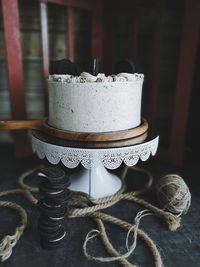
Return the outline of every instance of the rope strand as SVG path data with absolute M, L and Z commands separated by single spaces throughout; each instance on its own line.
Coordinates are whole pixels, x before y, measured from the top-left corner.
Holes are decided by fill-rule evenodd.
M 142 218 L 149 215 L 155 215 L 163 219 L 167 224 L 169 229 L 173 231 L 177 229 L 180 225 L 180 217 L 158 208 L 144 200 L 137 197 L 135 197 L 146 192 L 152 184 L 153 178 L 151 173 L 146 170 L 135 167 L 128 167 L 126 166 L 121 174 L 122 186 L 116 194 L 99 199 L 95 199 L 85 193 L 73 191 L 72 197 L 69 201 L 69 205 L 73 208 L 69 212 L 69 217 L 89 217 L 96 222 L 98 229 L 92 229 L 87 235 L 83 247 L 84 254 L 87 258 L 104 262 L 117 261 L 123 266 L 130 267 L 136 267 L 126 259 L 133 253 L 136 246 L 137 236 L 145 242 L 149 248 L 154 258 L 155 267 L 159 267 L 163 266 L 162 260 L 159 252 L 156 246 L 149 236 L 143 231 L 139 229 L 139 225 Z M 14 247 L 26 228 L 27 222 L 27 215 L 24 209 L 15 203 L 4 201 L 0 201 L 0 206 L 14 209 L 18 211 L 21 217 L 21 225 L 17 227 L 14 235 L 8 235 L 1 240 L 0 245 L 0 257 L 3 262 L 10 257 L 12 253 L 12 248 Z M 136 215 L 133 225 L 117 218 L 104 213 L 98 212 L 99 210 L 107 208 L 121 200 L 127 200 L 139 204 L 146 209 L 141 211 Z M 120 254 L 113 246 L 107 235 L 103 220 L 117 225 L 127 231 L 126 242 L 126 246 L 127 252 Z M 23 194 L 34 206 L 39 201 L 33 196 L 32 192 L 36 193 L 39 191 L 37 187 L 33 187 L 25 184 L 24 179 L 35 172 L 39 170 L 39 167 L 25 172 L 19 176 L 18 181 L 19 184 L 22 189 L 16 189 L 0 192 L 0 197 L 11 194 Z M 125 184 L 125 178 L 129 169 L 145 174 L 149 178 L 144 186 L 144 187 L 136 191 L 124 193 L 126 187 Z M 89 255 L 87 251 L 87 243 L 98 235 L 99 235 L 107 251 L 111 257 L 97 257 Z M 132 231 L 134 237 L 132 245 L 129 246 L 129 238 Z M 190 203 L 186 205 L 188 209 Z
M 17 210 L 21 218 L 21 222 L 20 220 L 21 225 L 16 228 L 15 233 L 14 235 L 8 235 L 3 238 L 0 242 L 0 257 L 2 262 L 9 258 L 12 253 L 12 250 L 23 233 L 27 225 L 27 214 L 23 208 L 21 206 L 11 202 L 7 201 L 0 201 L 0 206 Z

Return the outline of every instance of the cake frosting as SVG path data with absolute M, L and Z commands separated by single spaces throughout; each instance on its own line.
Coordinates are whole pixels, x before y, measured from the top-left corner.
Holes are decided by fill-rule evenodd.
M 143 81 L 144 76 L 143 74 L 133 73 L 135 74 L 127 73 L 120 73 L 116 75 L 111 75 L 107 76 L 106 77 L 104 73 L 100 73 L 96 76 L 90 75 L 92 74 L 85 72 L 83 72 L 79 75 L 81 76 L 76 76 L 65 74 L 57 74 L 49 75 L 49 81 L 65 82 L 69 83 L 74 82 L 80 83 L 91 82 L 114 82 L 137 81 L 138 79 L 142 79 Z
M 53 74 L 49 76 L 48 82 L 49 100 L 49 119 L 48 123 L 55 128 L 78 132 L 108 132 L 125 130 L 139 126 L 141 122 L 141 107 L 142 87 L 144 78 L 143 74 L 120 73 L 116 75 L 105 76 L 105 74 L 99 73 L 96 77 L 87 72 L 83 72 L 78 76 Z

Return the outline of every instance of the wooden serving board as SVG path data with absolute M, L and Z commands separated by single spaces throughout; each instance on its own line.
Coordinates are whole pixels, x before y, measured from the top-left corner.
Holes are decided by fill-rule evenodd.
M 11 130 L 32 129 L 36 129 L 55 137 L 67 140 L 79 141 L 90 142 L 97 142 L 114 141 L 127 139 L 136 137 L 146 132 L 148 128 L 148 123 L 146 119 L 142 118 L 142 122 L 140 126 L 131 129 L 119 131 L 107 132 L 100 133 L 88 132 L 75 132 L 66 130 L 58 129 L 49 125 L 48 122 L 48 118 L 44 118 L 39 120 L 9 121 L 0 121 L 0 130 Z
M 97 149 L 108 148 L 116 148 L 121 147 L 130 146 L 142 143 L 143 142 L 147 139 L 149 139 L 149 135 L 148 131 L 147 131 L 141 135 L 136 137 L 122 140 L 112 141 L 90 142 L 88 141 L 86 142 L 74 140 L 68 140 L 54 137 L 43 132 L 38 130 L 32 130 L 32 135 L 38 139 L 47 143 L 55 145 L 70 147 L 85 148 Z

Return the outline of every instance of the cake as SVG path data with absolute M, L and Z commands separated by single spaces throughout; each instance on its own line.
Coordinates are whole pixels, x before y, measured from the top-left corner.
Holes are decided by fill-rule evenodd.
M 54 74 L 49 76 L 48 84 L 49 106 L 49 117 L 48 124 L 56 128 L 70 131 L 79 132 L 102 133 L 106 132 L 121 131 L 138 127 L 141 123 L 141 107 L 142 87 L 144 78 L 143 74 L 120 73 L 116 75 L 106 76 L 100 72 L 96 77 L 83 71 L 79 76 Z

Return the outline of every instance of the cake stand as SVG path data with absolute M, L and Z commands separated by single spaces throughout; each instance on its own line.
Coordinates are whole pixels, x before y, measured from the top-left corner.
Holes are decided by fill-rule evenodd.
M 82 165 L 82 169 L 76 173 L 71 175 L 71 185 L 69 188 L 72 190 L 85 192 L 95 198 L 100 198 L 115 194 L 121 187 L 121 180 L 117 175 L 110 173 L 107 169 L 113 170 L 119 167 L 123 162 L 128 166 L 134 166 L 139 160 L 146 161 L 151 155 L 155 155 L 158 146 L 159 136 L 149 138 L 147 132 L 138 137 L 126 140 L 115 142 L 95 142 L 91 143 L 87 142 L 77 142 L 64 140 L 52 137 L 37 130 L 32 130 L 32 147 L 40 159 L 46 158 L 51 164 L 57 164 L 61 161 L 65 167 L 72 169 L 76 167 L 80 164 Z

